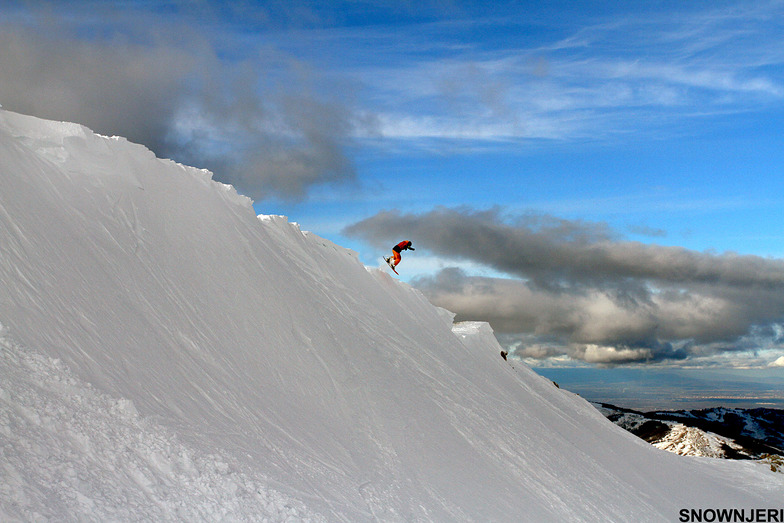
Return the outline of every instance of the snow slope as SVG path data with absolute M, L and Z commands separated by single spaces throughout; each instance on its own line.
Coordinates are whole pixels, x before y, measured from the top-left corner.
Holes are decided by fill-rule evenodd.
M 79 125 L 45 121 L 0 110 L 0 436 L 0 520 L 117 520 L 542 521 L 673 520 L 682 507 L 775 507 L 784 496 L 784 478 L 757 464 L 683 458 L 653 448 L 609 422 L 587 402 L 558 388 L 519 363 L 505 362 L 488 325 L 471 323 L 452 326 L 452 315 L 429 304 L 422 294 L 389 276 L 388 271 L 364 267 L 352 253 L 275 216 L 254 217 L 251 202 L 203 171 L 156 158 L 149 150 L 120 138 L 101 137 Z

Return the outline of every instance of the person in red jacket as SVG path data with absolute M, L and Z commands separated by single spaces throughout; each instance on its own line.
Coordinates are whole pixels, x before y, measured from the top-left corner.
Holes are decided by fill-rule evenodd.
M 394 260 L 392 264 L 391 263 L 393 270 L 400 263 L 401 259 L 401 251 L 406 250 L 415 250 L 412 246 L 412 242 L 408 240 L 404 240 L 399 243 L 392 248 Z M 384 259 L 389 263 L 390 258 L 388 257 Z

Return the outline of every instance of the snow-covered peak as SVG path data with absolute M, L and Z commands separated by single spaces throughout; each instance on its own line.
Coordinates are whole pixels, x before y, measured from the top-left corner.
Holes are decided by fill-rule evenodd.
M 725 458 L 727 449 L 738 451 L 743 448 L 729 439 L 715 434 L 709 433 L 697 428 L 678 423 L 672 426 L 666 436 L 652 444 L 658 448 L 682 455 L 718 458 Z
M 149 150 L 125 140 L 98 136 L 81 126 L 44 121 L 0 110 L 0 322 L 4 327 L 0 337 L 0 427 L 4 476 L 0 486 L 0 519 L 177 520 L 324 518 L 331 521 L 590 521 L 673 519 L 680 508 L 694 506 L 765 507 L 784 496 L 783 478 L 751 463 L 697 462 L 656 450 L 607 421 L 588 402 L 557 388 L 520 363 L 504 362 L 488 325 L 452 323 L 452 314 L 432 306 L 421 293 L 381 270 L 363 267 L 355 254 L 278 217 L 257 218 L 248 199 L 212 180 L 209 172 L 156 158 Z

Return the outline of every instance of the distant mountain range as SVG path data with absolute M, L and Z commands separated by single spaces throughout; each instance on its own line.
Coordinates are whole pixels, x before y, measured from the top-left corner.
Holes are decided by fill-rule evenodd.
M 682 455 L 701 456 L 719 458 L 764 460 L 770 463 L 772 469 L 784 472 L 784 410 L 761 408 L 750 409 L 716 408 L 693 410 L 641 412 L 604 403 L 593 403 L 605 416 L 616 424 L 659 448 Z

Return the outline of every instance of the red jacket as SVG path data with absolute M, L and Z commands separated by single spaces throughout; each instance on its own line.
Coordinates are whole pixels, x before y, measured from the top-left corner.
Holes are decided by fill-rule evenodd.
M 412 242 L 408 240 L 404 240 L 399 243 L 395 246 L 393 247 L 393 251 L 399 252 L 402 250 L 407 250 L 409 249 L 414 250 L 412 246 L 411 248 Z

